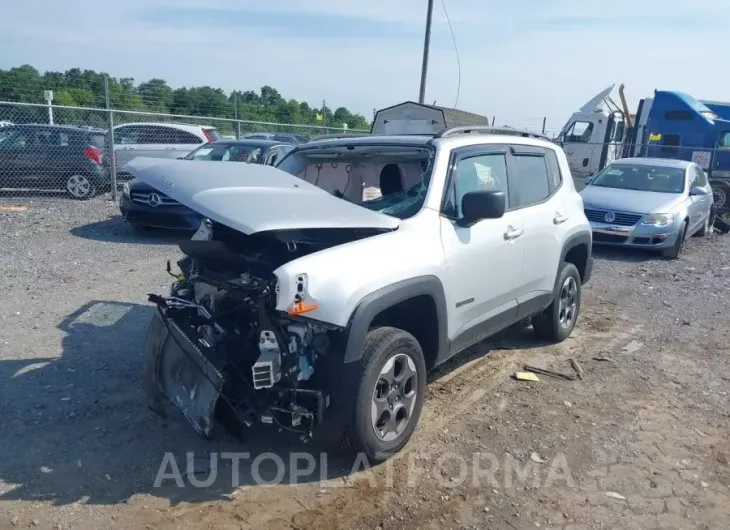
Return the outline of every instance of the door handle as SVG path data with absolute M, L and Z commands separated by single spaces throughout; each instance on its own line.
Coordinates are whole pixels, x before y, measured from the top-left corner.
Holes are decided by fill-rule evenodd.
M 513 227 L 509 226 L 507 230 L 504 234 L 505 241 L 506 240 L 510 240 L 515 239 L 519 237 L 523 234 L 523 229 L 514 229 Z
M 560 224 L 568 220 L 568 216 L 566 215 L 561 214 L 560 212 L 556 212 L 554 217 L 553 220 L 554 224 Z

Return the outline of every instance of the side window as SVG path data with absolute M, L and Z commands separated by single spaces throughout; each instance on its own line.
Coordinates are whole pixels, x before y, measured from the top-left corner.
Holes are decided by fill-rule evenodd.
M 546 158 L 548 165 L 549 173 L 550 193 L 556 190 L 561 185 L 562 181 L 562 175 L 560 169 L 559 164 L 556 153 L 552 150 L 548 149 L 546 153 Z
M 565 138 L 565 142 L 579 142 L 586 143 L 590 141 L 593 129 L 593 123 L 578 121 L 572 124 L 566 133 Z
M 447 200 L 444 214 L 457 218 L 461 217 L 461 205 L 462 199 L 468 192 L 480 190 L 503 191 L 507 197 L 507 207 L 510 207 L 508 192 L 506 157 L 501 153 L 494 153 L 463 158 L 457 163 L 454 179 L 454 188 Z
M 703 187 L 707 185 L 708 184 L 707 177 L 704 171 L 699 167 L 695 167 L 695 170 L 697 174 L 697 186 L 701 186 Z
M 8 150 L 17 149 L 22 149 L 26 147 L 30 147 L 31 141 L 29 137 L 30 136 L 23 132 L 14 132 L 4 138 L 0 145 L 0 150 L 10 149 Z
M 141 126 L 140 143 L 143 144 L 151 144 L 155 145 L 168 144 L 176 144 L 176 134 L 177 130 L 172 128 L 161 126 Z
M 51 146 L 56 144 L 53 132 L 45 130 L 36 130 L 35 133 L 35 143 L 38 147 L 42 147 Z
M 694 115 L 691 111 L 681 110 L 673 110 L 665 112 L 665 119 L 671 121 L 688 121 L 693 119 Z
M 120 127 L 114 131 L 114 139 L 116 144 L 138 144 L 143 143 L 141 140 L 141 127 L 129 125 L 131 126 L 126 126 Z
M 519 205 L 514 205 L 520 207 L 525 207 L 542 201 L 550 196 L 551 192 L 550 180 L 545 156 L 539 155 L 515 155 L 513 158 L 515 165 Z
M 661 151 L 667 153 L 676 153 L 680 150 L 678 148 L 680 145 L 680 135 L 671 134 L 667 135 L 662 135 L 662 146 Z
M 169 143 L 197 145 L 203 143 L 201 139 L 195 135 L 186 131 L 179 130 L 175 129 L 171 129 L 174 139 L 175 140 Z
M 686 172 L 688 173 L 689 187 L 690 190 L 694 187 L 698 185 L 698 175 L 695 169 L 690 167 L 690 171 Z

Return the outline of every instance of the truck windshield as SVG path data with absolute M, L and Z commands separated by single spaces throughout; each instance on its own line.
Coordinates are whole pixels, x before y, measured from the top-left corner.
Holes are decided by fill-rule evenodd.
M 397 145 L 351 145 L 322 148 L 307 148 L 293 151 L 278 164 L 278 168 L 315 185 L 340 198 L 372 210 L 403 219 L 411 217 L 420 211 L 423 204 L 430 179 L 434 152 L 431 148 Z
M 641 164 L 623 164 L 617 163 L 607 167 L 596 175 L 594 179 L 590 182 L 590 186 L 614 188 L 619 189 L 678 194 L 684 192 L 685 182 L 685 169 L 676 167 L 666 167 Z

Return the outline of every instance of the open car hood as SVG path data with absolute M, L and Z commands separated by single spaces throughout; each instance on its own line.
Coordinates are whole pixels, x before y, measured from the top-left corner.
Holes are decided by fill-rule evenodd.
M 127 163 L 124 170 L 184 205 L 204 216 L 248 235 L 264 231 L 331 228 L 357 229 L 362 228 L 393 230 L 399 226 L 399 219 L 367 209 L 339 198 L 297 177 L 271 166 L 257 164 L 216 162 L 194 163 L 189 161 L 138 157 Z

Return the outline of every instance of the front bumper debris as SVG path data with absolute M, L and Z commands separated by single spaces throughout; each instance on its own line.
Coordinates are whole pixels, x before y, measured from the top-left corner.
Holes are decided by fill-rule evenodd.
M 147 359 L 145 376 L 147 391 L 153 410 L 163 412 L 163 399 L 174 404 L 183 414 L 199 434 L 205 437 L 210 436 L 213 427 L 215 409 L 223 387 L 223 376 L 219 371 L 190 340 L 172 319 L 167 318 L 163 309 L 159 309 L 153 317 L 147 337 L 146 350 Z

